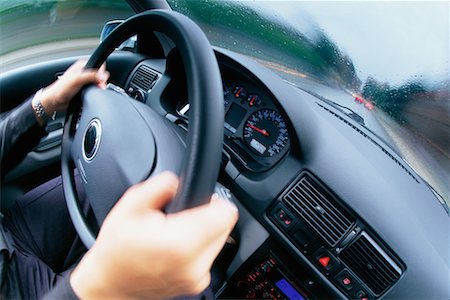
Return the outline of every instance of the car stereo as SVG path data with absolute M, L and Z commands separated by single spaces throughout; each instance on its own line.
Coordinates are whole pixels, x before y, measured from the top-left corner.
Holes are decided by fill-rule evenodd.
M 304 291 L 284 275 L 279 263 L 272 254 L 258 262 L 249 270 L 233 280 L 229 285 L 229 288 L 219 297 L 225 299 L 229 298 L 250 299 L 294 299 L 303 300 L 307 299 L 306 291 Z
M 311 277 L 311 274 L 293 261 L 289 255 L 274 245 L 273 241 L 268 240 L 251 256 L 227 282 L 216 295 L 218 299 L 290 299 L 301 300 L 321 298 L 329 298 L 330 294 L 323 294 L 324 290 L 315 284 L 318 281 Z

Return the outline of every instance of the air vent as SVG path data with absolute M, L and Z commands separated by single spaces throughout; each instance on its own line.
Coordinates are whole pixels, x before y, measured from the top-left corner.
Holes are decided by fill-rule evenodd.
M 154 84 L 158 77 L 158 74 L 147 66 L 140 66 L 138 70 L 135 73 L 131 81 L 131 84 L 135 85 L 137 87 L 146 92 L 150 90 Z
M 311 177 L 305 174 L 297 183 L 283 198 L 283 202 L 292 209 L 319 234 L 322 239 L 332 246 L 336 245 L 352 227 L 354 223 L 354 219 L 336 202 L 333 196 Z
M 398 280 L 402 272 L 401 268 L 390 257 L 367 233 L 363 232 L 361 236 L 356 241 L 343 251 L 341 252 L 340 257 L 343 262 L 357 275 L 362 279 L 365 283 L 376 295 L 380 295 L 390 287 L 394 283 Z

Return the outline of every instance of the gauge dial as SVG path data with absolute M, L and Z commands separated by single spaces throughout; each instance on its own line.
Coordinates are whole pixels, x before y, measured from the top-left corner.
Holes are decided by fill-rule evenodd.
M 247 120 L 244 127 L 244 140 L 247 146 L 254 152 L 262 156 L 271 157 L 281 152 L 285 148 L 289 141 L 289 137 L 286 123 L 281 115 L 277 111 L 270 109 L 263 109 L 253 113 Z
M 243 87 L 239 86 L 235 86 L 233 90 L 234 97 L 237 98 L 246 99 L 247 97 L 247 90 Z
M 247 99 L 248 104 L 250 107 L 254 107 L 252 106 L 258 107 L 262 105 L 262 101 L 258 95 L 254 94 L 250 94 Z

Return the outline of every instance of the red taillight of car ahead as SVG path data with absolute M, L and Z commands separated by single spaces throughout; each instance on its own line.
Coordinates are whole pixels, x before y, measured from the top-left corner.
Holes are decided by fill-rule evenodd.
M 365 108 L 369 110 L 373 110 L 374 108 L 374 104 L 368 101 L 366 101 L 365 105 L 364 103 Z
M 365 102 L 364 98 L 360 97 L 362 96 L 355 95 L 354 98 L 356 102 L 360 103 L 364 103 Z

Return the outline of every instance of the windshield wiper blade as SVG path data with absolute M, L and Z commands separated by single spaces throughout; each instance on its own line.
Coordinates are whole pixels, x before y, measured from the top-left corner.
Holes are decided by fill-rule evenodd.
M 326 99 L 322 99 L 325 101 L 329 104 L 340 110 L 342 112 L 348 116 L 362 125 L 365 126 L 365 122 L 363 117 L 348 107 L 341 105 L 333 101 Z
M 285 80 L 285 82 L 295 87 L 308 93 L 325 102 L 349 117 L 363 126 L 367 129 L 364 118 L 353 110 L 348 107 L 344 106 L 326 98 L 310 90 L 306 90 L 302 88 L 296 84 L 287 80 Z
M 357 122 L 361 125 L 365 127 L 365 122 L 364 118 L 353 110 L 348 107 L 344 106 L 333 101 L 325 98 L 321 96 L 314 93 L 311 93 L 315 96 L 321 100 L 332 106 L 352 119 Z

